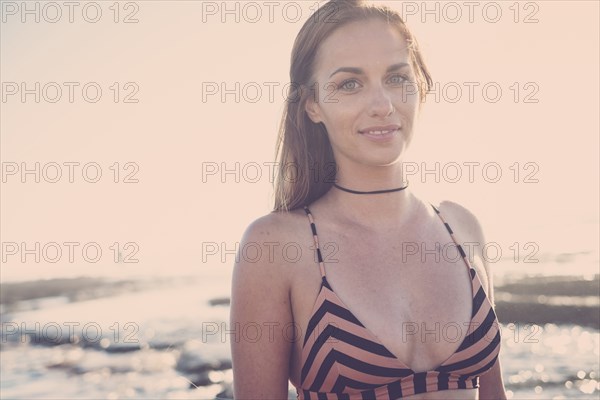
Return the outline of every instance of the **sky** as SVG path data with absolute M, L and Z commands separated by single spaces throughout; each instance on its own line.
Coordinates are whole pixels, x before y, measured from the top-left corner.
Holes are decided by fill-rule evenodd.
M 288 77 L 291 46 L 300 28 L 318 2 L 247 2 L 153 1 L 125 2 L 76 2 L 71 10 L 61 2 L 0 2 L 0 80 L 2 84 L 0 119 L 2 267 L 0 273 L 2 281 L 80 275 L 165 275 L 178 273 L 229 274 L 233 261 L 232 249 L 249 223 L 270 211 L 273 187 L 269 175 Z M 599 4 L 594 1 L 473 2 L 471 9 L 462 2 L 389 2 L 380 2 L 399 10 L 417 38 L 438 90 L 428 97 L 406 160 L 419 168 L 410 185 L 427 199 L 449 199 L 464 205 L 479 218 L 488 239 L 500 242 L 506 250 L 511 243 L 539 243 L 540 253 L 596 251 L 598 247 L 599 160 Z M 445 166 L 438 182 L 423 170 Z M 452 184 L 455 165 L 461 166 L 462 178 Z M 466 163 L 478 163 L 470 183 Z M 497 168 L 503 174 L 496 183 L 493 178 Z

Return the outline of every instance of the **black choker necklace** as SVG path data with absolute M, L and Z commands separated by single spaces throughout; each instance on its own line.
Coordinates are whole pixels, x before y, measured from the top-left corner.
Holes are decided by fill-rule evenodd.
M 340 186 L 335 183 L 332 185 L 339 189 L 350 193 L 357 194 L 376 194 L 394 192 L 403 190 L 407 188 L 409 182 L 407 181 L 406 185 L 402 187 L 398 188 L 384 190 L 370 191 L 357 191 L 345 188 Z

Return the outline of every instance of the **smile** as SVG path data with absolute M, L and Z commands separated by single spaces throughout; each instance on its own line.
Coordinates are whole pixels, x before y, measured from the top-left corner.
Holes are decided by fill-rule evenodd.
M 364 134 L 377 135 L 383 135 L 387 134 L 391 132 L 393 132 L 396 130 L 384 130 L 380 131 L 366 131 L 360 132 Z
M 366 134 L 376 136 L 386 135 L 394 132 L 399 130 L 401 126 L 397 125 L 388 125 L 386 126 L 374 126 L 359 130 L 360 135 L 361 134 Z

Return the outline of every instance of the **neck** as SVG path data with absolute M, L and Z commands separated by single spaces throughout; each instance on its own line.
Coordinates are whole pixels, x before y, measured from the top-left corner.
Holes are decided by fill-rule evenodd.
M 372 191 L 358 191 L 342 187 L 336 183 L 333 185 L 337 188 L 346 192 L 356 194 L 378 194 L 394 192 L 404 190 L 408 187 L 408 182 L 407 182 L 401 187 L 397 188 L 380 190 Z
M 411 213 L 414 198 L 410 186 L 403 190 L 386 193 L 368 194 L 361 194 L 349 193 L 334 187 L 327 193 L 326 197 L 340 218 L 360 224 L 376 230 L 396 227 L 408 217 Z M 377 167 L 366 169 L 364 165 L 351 171 L 339 169 L 337 176 L 337 185 L 349 189 L 362 192 L 370 192 L 400 188 L 406 186 L 407 180 L 400 166 Z

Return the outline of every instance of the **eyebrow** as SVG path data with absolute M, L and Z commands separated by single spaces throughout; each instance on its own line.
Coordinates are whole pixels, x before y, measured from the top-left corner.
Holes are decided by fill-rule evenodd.
M 344 72 L 353 73 L 359 75 L 364 75 L 364 71 L 360 68 L 354 67 L 341 67 L 334 71 L 330 76 L 330 78 L 334 75 L 340 72 Z M 408 66 L 410 65 L 407 63 L 396 63 L 398 64 L 394 64 L 387 68 L 386 73 L 392 72 Z

